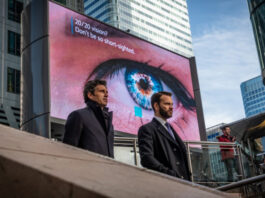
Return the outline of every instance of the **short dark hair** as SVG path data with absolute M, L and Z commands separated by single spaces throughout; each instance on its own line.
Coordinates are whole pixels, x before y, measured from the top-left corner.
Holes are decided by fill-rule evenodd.
M 95 88 L 98 85 L 102 85 L 106 86 L 107 84 L 105 80 L 96 79 L 94 80 L 87 80 L 84 85 L 83 92 L 84 101 L 85 103 L 89 100 L 87 94 L 90 93 L 94 94 Z
M 164 91 L 159 91 L 161 92 L 158 92 L 152 95 L 151 98 L 151 105 L 153 109 L 154 110 L 155 110 L 154 107 L 154 103 L 158 103 L 159 104 L 160 103 L 160 99 L 162 95 L 172 96 L 172 93 Z
M 227 125 L 225 125 L 219 128 L 223 131 L 226 131 L 224 130 L 228 127 L 231 128 Z

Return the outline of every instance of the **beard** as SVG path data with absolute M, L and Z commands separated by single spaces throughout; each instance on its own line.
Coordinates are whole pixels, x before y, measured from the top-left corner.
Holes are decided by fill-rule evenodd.
M 160 107 L 159 110 L 160 115 L 164 118 L 167 119 L 172 117 L 172 112 L 169 111 L 171 110 L 166 111 L 159 106 Z

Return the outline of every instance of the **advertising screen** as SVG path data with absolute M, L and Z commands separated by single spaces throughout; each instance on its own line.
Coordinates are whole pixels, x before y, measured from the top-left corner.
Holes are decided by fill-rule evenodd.
M 102 79 L 106 80 L 109 93 L 108 96 L 108 109 L 113 112 L 113 118 L 114 130 L 136 135 L 140 126 L 152 120 L 154 115 L 152 109 L 150 99 L 153 93 L 160 91 L 168 91 L 173 94 L 174 110 L 172 118 L 169 121 L 180 137 L 184 140 L 200 140 L 198 123 L 191 76 L 189 59 L 164 49 L 155 45 L 85 16 L 51 2 L 49 2 L 49 18 L 50 76 L 51 116 L 57 118 L 66 119 L 70 112 L 86 106 L 83 99 L 83 86 L 86 80 L 91 79 Z

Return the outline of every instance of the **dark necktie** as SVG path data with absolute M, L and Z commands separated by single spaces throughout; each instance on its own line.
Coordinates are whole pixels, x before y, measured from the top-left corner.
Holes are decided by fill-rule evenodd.
M 171 128 L 169 123 L 166 122 L 165 124 L 166 128 L 167 126 L 168 132 L 173 139 L 175 140 L 175 137 L 173 132 Z

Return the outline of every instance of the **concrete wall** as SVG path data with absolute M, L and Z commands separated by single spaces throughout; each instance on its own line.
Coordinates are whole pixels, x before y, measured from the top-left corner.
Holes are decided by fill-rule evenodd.
M 227 194 L 198 185 L 175 178 L 166 175 L 124 164 L 115 160 L 51 140 L 32 134 L 23 132 L 0 124 L 0 193 L 1 197 L 17 197 L 21 198 L 26 197 L 28 198 L 33 197 L 76 197 L 80 198 L 85 197 L 174 197 L 197 198 L 201 197 L 206 198 L 229 197 Z

